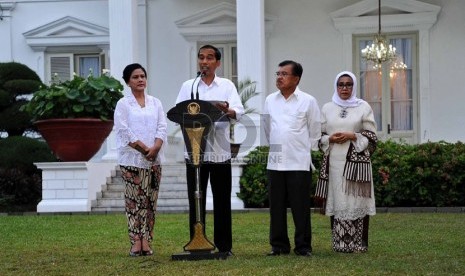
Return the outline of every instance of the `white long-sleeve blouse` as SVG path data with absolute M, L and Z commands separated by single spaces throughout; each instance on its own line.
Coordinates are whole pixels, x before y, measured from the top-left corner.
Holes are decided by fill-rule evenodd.
M 160 164 L 165 161 L 163 148 L 165 147 L 167 140 L 167 128 L 166 117 L 160 100 L 150 95 L 145 94 L 145 107 L 140 107 L 132 93 L 129 93 L 119 100 L 116 106 L 114 116 L 114 126 L 113 130 L 116 136 L 116 141 L 118 164 L 125 166 L 133 166 L 141 168 L 149 168 L 155 164 Z M 154 161 L 148 161 L 143 154 L 131 147 L 129 143 L 135 142 L 139 140 L 149 147 L 153 146 L 157 137 L 163 141 L 163 145 Z

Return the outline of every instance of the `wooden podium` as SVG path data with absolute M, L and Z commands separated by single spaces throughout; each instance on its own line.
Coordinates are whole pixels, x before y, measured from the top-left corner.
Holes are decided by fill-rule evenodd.
M 172 255 L 172 260 L 191 260 L 214 259 L 227 259 L 226 253 L 220 252 L 215 252 L 215 245 L 207 239 L 204 229 L 204 225 L 201 220 L 202 215 L 201 204 L 202 194 L 200 190 L 200 167 L 203 161 L 203 157 L 206 144 L 206 137 L 214 123 L 218 121 L 229 120 L 226 115 L 211 102 L 191 99 L 179 103 L 167 112 L 168 119 L 179 124 L 181 128 L 189 159 L 195 170 L 195 194 L 196 222 L 194 225 L 194 234 L 190 241 L 184 247 L 184 252 Z

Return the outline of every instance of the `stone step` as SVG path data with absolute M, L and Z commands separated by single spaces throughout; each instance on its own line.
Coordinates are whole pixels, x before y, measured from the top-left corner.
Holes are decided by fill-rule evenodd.
M 182 163 L 171 164 L 163 165 L 162 176 L 158 201 L 157 202 L 157 210 L 162 211 L 187 211 L 188 209 L 187 189 L 185 173 L 185 165 Z M 124 191 L 125 187 L 121 175 L 121 171 L 118 165 L 111 174 L 112 176 L 107 178 L 106 184 L 102 186 L 102 191 L 97 195 L 97 199 L 93 202 L 92 211 L 95 212 L 124 212 Z
M 186 191 L 187 194 L 187 186 L 186 182 L 182 183 L 163 183 L 163 181 L 160 185 L 160 192 L 169 191 Z
M 162 198 L 168 198 L 173 199 L 180 198 L 182 199 L 187 198 L 187 191 L 184 191 L 180 189 L 181 190 L 160 190 L 159 193 L 159 199 Z M 99 198 L 104 199 L 123 199 L 124 197 L 124 191 L 110 191 L 106 190 L 108 191 L 102 191 Z
M 179 213 L 180 212 L 187 212 L 188 210 L 188 206 L 158 206 L 157 208 L 157 212 L 162 212 L 166 213 L 173 212 Z M 97 213 L 102 212 L 100 213 L 105 213 L 109 212 L 114 213 L 124 213 L 126 208 L 122 207 L 116 207 L 112 206 L 114 207 L 94 207 L 92 208 L 92 212 Z
M 163 210 L 166 208 L 171 208 L 171 209 L 175 208 L 181 210 L 188 210 L 188 203 L 187 199 L 159 198 L 157 202 L 157 210 Z M 98 200 L 97 205 L 93 207 L 93 210 L 101 209 L 105 209 L 105 211 L 111 211 L 112 209 L 117 210 L 122 209 L 124 212 L 124 199 L 107 199 L 103 198 L 103 199 Z
M 124 190 L 120 191 L 110 190 L 106 190 L 108 191 L 102 191 L 101 194 L 101 198 L 106 198 L 104 199 L 113 198 L 124 198 Z
M 171 182 L 163 183 L 163 181 L 160 185 L 160 192 L 169 191 L 182 191 L 186 190 L 187 192 L 187 186 L 186 182 L 182 183 L 175 183 Z M 125 188 L 124 184 L 119 184 L 111 183 L 106 185 L 104 185 L 106 191 L 117 192 L 124 192 L 124 188 Z
M 111 207 L 107 207 L 95 206 L 97 207 L 92 207 L 92 212 L 98 213 L 99 212 L 125 212 L 125 208 L 123 207 L 117 207 L 113 206 Z
M 96 207 L 123 207 L 125 206 L 124 201 L 124 199 L 116 198 L 100 198 L 102 199 L 98 199 L 97 202 Z
M 157 209 L 158 212 L 187 212 L 189 209 L 187 204 L 186 206 L 182 205 L 184 206 L 158 206 Z
M 171 174 L 165 173 L 163 170 L 162 174 L 161 183 L 186 183 L 186 179 L 185 172 L 180 172 L 176 175 L 174 171 L 173 174 Z M 117 176 L 107 178 L 107 185 L 124 185 L 122 178 L 120 173 L 116 175 Z
M 161 183 L 186 183 L 186 178 L 185 173 L 180 175 L 164 175 L 164 173 L 162 173 Z M 109 177 L 107 180 L 106 184 L 109 185 L 124 185 L 123 180 L 121 176 L 118 176 L 114 177 Z
M 124 189 L 125 187 L 123 183 L 109 183 L 105 185 L 104 184 L 102 191 L 103 192 L 104 190 L 109 191 L 120 192 L 124 192 Z
M 168 198 L 172 198 L 173 199 L 178 198 L 187 199 L 187 190 L 181 191 L 183 190 L 179 190 L 163 191 L 161 189 L 158 195 L 158 199 Z
M 169 164 L 164 164 L 162 167 L 162 173 L 165 174 L 170 175 L 174 175 L 185 174 L 185 164 L 183 163 L 173 163 Z M 119 177 L 121 176 L 121 171 L 118 165 L 115 170 L 115 175 Z

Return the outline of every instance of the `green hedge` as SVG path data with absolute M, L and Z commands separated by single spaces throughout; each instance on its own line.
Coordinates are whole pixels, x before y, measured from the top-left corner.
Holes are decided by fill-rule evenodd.
M 373 167 L 376 199 L 377 205 L 386 207 L 399 206 L 417 207 L 424 206 L 435 206 L 439 207 L 450 206 L 465 206 L 465 144 L 461 142 L 454 143 L 440 142 L 431 142 L 415 145 L 398 144 L 391 141 L 380 143 L 378 148 L 373 157 Z
M 38 75 L 31 69 L 27 66 L 23 64 L 15 62 L 10 62 L 4 63 L 0 62 L 0 132 L 6 132 L 10 136 L 20 136 L 26 131 L 35 129 L 31 121 L 31 116 L 27 113 L 19 109 L 30 100 L 25 97 L 19 97 L 19 96 L 32 94 L 35 91 L 37 91 L 42 83 Z
M 21 136 L 14 136 L 3 139 L 0 139 L 0 212 L 21 211 L 35 211 L 38 203 L 41 199 L 42 193 L 42 182 L 41 171 L 32 163 L 39 162 L 53 162 L 57 161 L 46 143 L 35 139 Z
M 240 191 L 237 195 L 244 203 L 246 208 L 257 208 L 268 207 L 268 193 L 267 189 L 268 183 L 266 170 L 267 160 L 269 150 L 269 146 L 258 146 L 247 155 L 240 180 Z M 319 152 L 312 152 L 312 159 L 318 170 L 323 155 Z M 319 171 L 320 170 L 312 171 L 312 177 L 311 194 L 314 194 Z
M 440 142 L 431 142 L 414 145 L 403 144 L 390 141 L 378 142 L 378 147 L 372 158 L 376 205 L 380 207 L 409 207 L 432 206 L 440 207 L 449 206 L 465 206 L 465 144 L 461 142 L 454 143 Z M 266 171 L 266 161 L 268 154 L 268 147 L 260 146 L 251 151 L 246 157 L 246 163 L 243 167 L 243 171 L 240 181 L 240 192 L 236 195 L 244 201 L 246 207 L 267 207 L 268 203 Z M 311 193 L 313 197 L 322 156 L 321 152 L 312 152 L 312 157 L 317 170 L 313 172 L 311 189 Z
M 246 164 L 243 168 L 242 174 L 240 178 L 240 191 L 237 195 L 244 203 L 246 208 L 257 208 L 268 207 L 268 197 L 267 186 L 268 184 L 266 172 L 266 165 L 269 148 L 265 146 L 259 146 L 250 152 L 246 157 L 247 159 Z

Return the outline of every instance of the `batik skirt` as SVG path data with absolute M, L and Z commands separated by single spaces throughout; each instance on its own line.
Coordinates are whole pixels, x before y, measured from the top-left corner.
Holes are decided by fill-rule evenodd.
M 350 253 L 359 253 L 366 252 L 368 248 L 367 245 L 368 233 L 368 229 L 363 229 L 369 227 L 366 225 L 364 225 L 364 218 L 360 218 L 358 219 L 352 220 L 334 219 L 334 223 L 332 229 L 332 234 L 333 250 L 337 252 Z
M 129 238 L 132 244 L 141 239 L 145 239 L 150 242 L 153 238 L 153 230 L 155 222 L 155 217 L 158 195 L 161 176 L 161 166 L 156 165 L 150 169 L 141 168 L 130 166 L 120 166 L 125 187 L 124 195 L 125 199 L 125 210 L 127 218 Z

